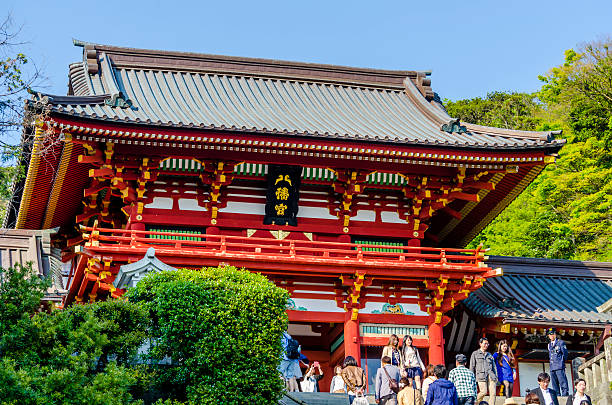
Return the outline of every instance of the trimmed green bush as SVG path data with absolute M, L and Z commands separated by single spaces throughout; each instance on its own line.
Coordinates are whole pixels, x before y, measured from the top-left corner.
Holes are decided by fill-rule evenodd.
M 149 309 L 152 322 L 152 345 L 149 354 L 153 362 L 159 364 L 158 379 L 158 389 L 167 392 L 169 399 L 199 404 L 254 404 L 269 405 L 279 400 L 283 387 L 277 368 L 281 355 L 281 334 L 287 328 L 286 304 L 289 294 L 260 275 L 230 267 L 205 269 L 201 271 L 183 270 L 153 274 L 146 277 L 133 289 L 128 292 L 129 301 L 142 303 Z

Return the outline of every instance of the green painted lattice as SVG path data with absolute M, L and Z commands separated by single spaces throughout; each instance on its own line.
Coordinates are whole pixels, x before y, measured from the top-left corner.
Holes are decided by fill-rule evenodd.
M 387 185 L 394 185 L 399 186 L 406 185 L 407 183 L 406 179 L 402 176 L 396 173 L 375 172 L 367 176 L 366 183 L 370 184 Z
M 202 170 L 202 166 L 198 161 L 191 159 L 172 159 L 163 160 L 160 164 L 160 169 L 167 171 L 188 172 L 198 172 Z M 367 184 L 402 186 L 407 184 L 406 178 L 396 173 L 375 172 L 367 176 L 366 181 Z M 324 168 L 303 167 L 302 178 L 306 180 L 311 180 L 332 182 L 337 179 L 336 174 L 331 170 Z M 235 166 L 234 173 L 238 175 L 249 176 L 262 177 L 267 174 L 268 168 L 267 164 L 247 163 L 242 163 Z
M 197 172 L 202 169 L 202 165 L 198 161 L 191 159 L 168 159 L 160 162 L 160 169 L 163 170 L 185 172 Z
M 390 246 L 405 246 L 404 242 L 394 241 L 387 241 L 365 240 L 356 240 L 352 243 L 357 244 L 379 245 Z M 385 252 L 400 253 L 404 250 L 400 249 L 384 248 L 362 247 L 362 251 L 381 252 Z
M 361 334 L 370 334 L 383 335 L 388 336 L 394 334 L 398 336 L 408 335 L 413 336 L 422 336 L 426 335 L 426 329 L 422 327 L 393 326 L 393 325 L 388 326 L 376 325 L 361 325 Z
M 168 232 L 179 233 L 187 235 L 192 234 L 204 234 L 205 230 L 201 229 L 197 229 L 181 227 L 159 226 L 146 227 L 148 231 L 157 232 Z M 198 241 L 202 241 L 201 237 L 178 236 L 168 235 L 149 235 L 148 237 L 152 239 L 177 240 Z

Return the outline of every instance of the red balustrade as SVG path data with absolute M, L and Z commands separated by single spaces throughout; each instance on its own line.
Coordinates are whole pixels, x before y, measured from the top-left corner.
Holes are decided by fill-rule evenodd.
M 490 270 L 485 264 L 485 250 L 480 247 L 475 249 L 444 248 L 343 243 L 335 242 L 309 241 L 268 238 L 189 233 L 115 229 L 92 227 L 81 227 L 86 244 L 85 249 L 87 253 L 103 256 L 112 256 L 121 260 L 133 260 L 137 257 L 142 257 L 149 247 L 155 248 L 157 256 L 170 264 L 186 266 L 193 265 L 214 265 L 214 261 L 246 267 L 250 269 L 280 269 L 289 264 L 299 265 L 305 270 L 330 266 L 336 269 L 355 268 L 377 269 L 384 272 L 392 269 L 403 270 L 437 270 L 454 273 L 477 273 L 481 276 L 487 277 Z

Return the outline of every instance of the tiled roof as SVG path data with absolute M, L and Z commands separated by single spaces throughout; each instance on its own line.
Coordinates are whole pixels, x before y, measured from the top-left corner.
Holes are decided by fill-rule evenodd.
M 71 116 L 120 123 L 207 129 L 282 135 L 331 138 L 363 141 L 473 148 L 530 149 L 535 148 L 558 149 L 565 140 L 553 140 L 553 132 L 536 132 L 516 131 L 465 124 L 461 131 L 447 132 L 441 128 L 451 120 L 429 86 L 430 82 L 425 73 L 409 71 L 389 71 L 208 55 L 139 50 L 81 43 L 84 47 L 84 61 L 70 65 L 70 96 L 59 97 L 41 94 L 34 102 L 51 104 L 53 113 Z
M 548 323 L 594 325 L 612 324 L 612 313 L 599 313 L 596 309 L 612 297 L 612 263 L 605 263 L 525 258 L 499 257 L 492 256 L 487 265 L 493 267 L 502 267 L 504 275 L 500 277 L 489 279 L 482 288 L 474 292 L 462 303 L 475 314 L 489 318 L 503 318 L 507 321 L 530 323 L 544 322 Z

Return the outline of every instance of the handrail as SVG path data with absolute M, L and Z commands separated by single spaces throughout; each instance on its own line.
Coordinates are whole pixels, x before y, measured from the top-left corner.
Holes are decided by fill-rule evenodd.
M 337 242 L 319 241 L 287 240 L 273 238 L 251 237 L 226 235 L 195 233 L 186 233 L 159 231 L 150 231 L 131 229 L 121 229 L 81 226 L 81 230 L 89 232 L 93 231 L 118 233 L 127 234 L 136 234 L 151 235 L 170 236 L 196 238 L 208 238 L 245 239 L 256 241 L 261 241 L 284 242 L 292 241 L 296 243 L 311 244 L 316 244 L 332 246 L 344 246 L 354 247 L 363 246 L 388 249 L 397 249 L 421 251 L 424 250 L 435 251 L 458 252 L 464 252 L 475 253 L 488 251 L 488 249 L 476 248 L 477 249 L 454 248 L 441 248 L 421 246 L 384 245 L 370 244 L 361 244 Z M 162 241 L 171 241 L 168 239 L 158 239 Z M 185 240 L 181 242 L 189 242 L 191 241 Z
M 477 267 L 485 260 L 484 251 L 481 247 L 474 249 L 447 248 L 377 245 L 319 241 L 285 240 L 270 238 L 194 233 L 187 233 L 105 228 L 81 226 L 83 238 L 88 241 L 88 245 L 101 246 L 126 245 L 133 247 L 139 246 L 155 246 L 197 251 L 215 251 L 222 254 L 235 253 L 284 255 L 289 257 L 344 258 L 359 261 L 373 260 L 394 262 L 401 261 L 435 262 L 444 265 Z M 152 238 L 151 236 L 162 236 L 182 238 L 188 237 L 190 240 Z M 392 251 L 378 251 L 369 249 L 383 249 Z

